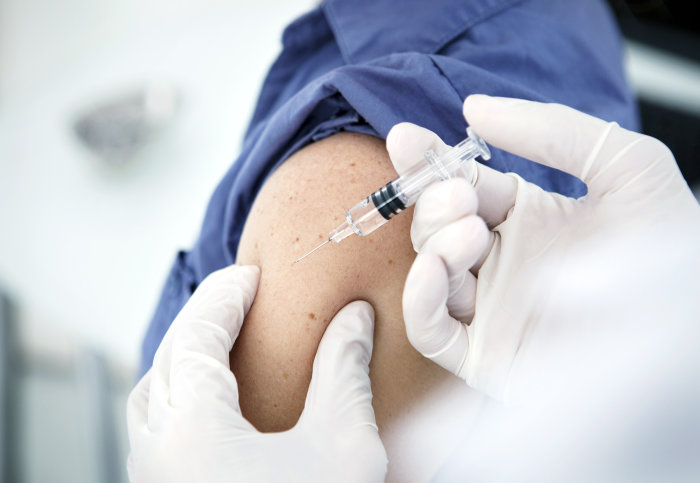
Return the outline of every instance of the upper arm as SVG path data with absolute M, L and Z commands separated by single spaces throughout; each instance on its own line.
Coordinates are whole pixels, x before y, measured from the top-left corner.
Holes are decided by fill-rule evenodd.
M 416 352 L 408 343 L 402 318 L 401 299 L 406 275 L 415 256 L 409 236 L 412 208 L 401 214 L 368 237 L 351 236 L 338 245 L 332 243 L 295 265 L 295 260 L 327 238 L 329 232 L 343 221 L 345 210 L 396 176 L 382 140 L 365 135 L 340 133 L 308 146 L 291 157 L 266 181 L 253 206 L 245 225 L 238 253 L 238 264 L 258 264 L 262 268 L 259 290 L 231 356 L 232 368 L 240 386 L 240 403 L 244 416 L 262 431 L 287 430 L 295 424 L 303 408 L 317 348 L 324 331 L 338 310 L 351 301 L 361 299 L 370 302 L 375 310 L 375 341 L 370 371 L 377 423 L 391 459 L 390 422 L 410 411 L 431 388 L 451 378 L 457 384 L 464 384 Z

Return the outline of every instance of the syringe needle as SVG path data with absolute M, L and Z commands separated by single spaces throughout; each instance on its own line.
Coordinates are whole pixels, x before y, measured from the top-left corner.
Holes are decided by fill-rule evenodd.
M 325 241 L 304 255 L 295 261 L 294 264 L 298 263 L 299 262 L 322 247 L 328 243 L 330 242 L 330 238 Z

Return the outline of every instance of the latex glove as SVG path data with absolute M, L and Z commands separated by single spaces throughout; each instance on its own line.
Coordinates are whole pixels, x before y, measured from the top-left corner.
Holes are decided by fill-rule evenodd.
M 502 174 L 477 163 L 476 190 L 465 179 L 450 180 L 431 187 L 417 200 L 411 232 L 414 248 L 419 253 L 407 278 L 403 301 L 404 317 L 409 340 L 418 351 L 464 379 L 469 385 L 500 399 L 508 399 L 509 382 L 519 370 L 530 339 L 540 324 L 556 326 L 556 320 L 547 320 L 548 293 L 569 283 L 566 271 L 567 259 L 596 240 L 617 239 L 631 232 L 641 237 L 674 227 L 700 224 L 700 208 L 679 171 L 671 152 L 658 140 L 629 131 L 561 105 L 475 95 L 465 100 L 464 113 L 471 125 L 488 143 L 539 163 L 565 171 L 586 182 L 589 194 L 577 200 L 546 192 L 514 174 Z M 447 149 L 435 134 L 413 125 L 400 123 L 388 134 L 387 149 L 400 175 L 429 148 L 439 151 Z M 663 246 L 656 253 L 642 252 L 638 263 L 643 265 L 648 257 L 663 256 Z M 489 234 L 475 216 L 477 212 L 493 229 Z M 618 261 L 612 256 L 606 263 L 613 268 Z
M 259 277 L 259 268 L 232 266 L 216 272 L 206 278 L 173 322 L 156 354 L 153 366 L 131 393 L 127 406 L 128 431 L 131 449 L 127 465 L 131 481 L 155 482 L 306 481 L 383 481 L 386 470 L 386 454 L 378 435 L 372 404 L 368 369 L 373 343 L 373 309 L 365 302 L 354 302 L 341 309 L 327 328 L 314 361 L 313 374 L 303 413 L 295 427 L 283 433 L 260 433 L 241 415 L 236 380 L 229 368 L 229 354 L 256 293 Z

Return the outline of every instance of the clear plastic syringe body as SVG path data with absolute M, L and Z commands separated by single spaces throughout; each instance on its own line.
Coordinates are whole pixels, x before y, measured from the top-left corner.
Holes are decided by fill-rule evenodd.
M 461 175 L 474 184 L 477 176 L 476 157 L 480 157 L 484 160 L 490 159 L 490 152 L 484 141 L 468 127 L 467 131 L 468 137 L 439 157 L 431 150 L 424 154 L 425 163 L 419 163 L 401 176 L 387 184 L 351 208 L 346 213 L 346 220 L 329 234 L 329 241 L 338 243 L 352 234 L 366 236 L 389 221 L 393 216 L 413 205 L 424 190 L 433 183 Z

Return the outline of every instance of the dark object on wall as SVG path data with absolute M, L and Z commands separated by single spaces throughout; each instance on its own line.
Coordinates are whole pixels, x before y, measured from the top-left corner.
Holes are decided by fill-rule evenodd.
M 640 113 L 642 121 L 642 128 L 644 132 L 663 141 L 673 152 L 683 175 L 690 185 L 700 184 L 700 116 L 695 116 L 655 103 L 642 100 L 640 104 Z
M 137 88 L 127 90 L 118 95 L 101 100 L 79 115 L 73 124 L 74 133 L 83 144 L 99 157 L 110 164 L 117 165 L 126 163 L 141 147 L 147 143 L 157 129 L 172 119 L 179 103 L 178 93 L 174 87 L 165 83 L 151 83 Z
M 625 38 L 698 64 L 700 67 L 700 16 L 697 2 L 682 0 L 608 0 L 617 17 L 620 27 Z M 643 132 L 659 139 L 671 149 L 685 178 L 690 185 L 700 184 L 700 112 L 694 114 L 641 97 L 640 102 L 640 110 Z
M 17 364 L 17 343 L 14 328 L 14 310 L 9 298 L 0 289 L 0 482 L 20 482 L 18 458 L 16 449 L 18 444 L 18 433 L 17 429 L 18 419 L 18 391 L 16 382 Z

